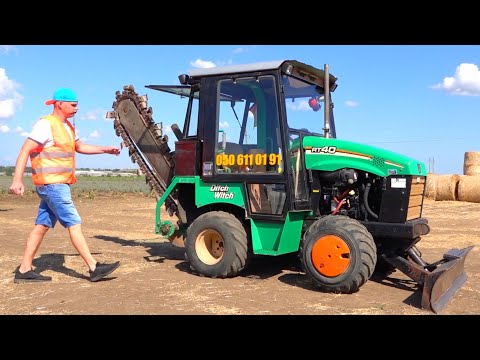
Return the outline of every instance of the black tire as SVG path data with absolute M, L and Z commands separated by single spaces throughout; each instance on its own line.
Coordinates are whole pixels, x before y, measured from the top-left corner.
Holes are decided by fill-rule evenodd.
M 237 276 L 245 267 L 247 263 L 248 251 L 248 245 L 247 234 L 241 222 L 232 214 L 221 211 L 211 211 L 203 214 L 196 218 L 188 228 L 185 243 L 186 253 L 192 269 L 202 275 L 213 278 L 224 278 Z
M 315 286 L 325 291 L 339 293 L 351 293 L 357 291 L 371 276 L 374 270 L 377 258 L 377 250 L 372 236 L 362 224 L 345 216 L 331 215 L 320 218 L 312 224 L 305 234 L 300 246 L 300 257 L 303 269 L 308 276 L 313 280 Z

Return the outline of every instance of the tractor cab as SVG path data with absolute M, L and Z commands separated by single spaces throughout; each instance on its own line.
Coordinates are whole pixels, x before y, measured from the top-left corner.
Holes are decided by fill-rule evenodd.
M 336 78 L 328 74 L 328 69 L 320 70 L 296 61 L 279 61 L 258 64 L 254 67 L 241 65 L 195 70 L 179 76 L 180 86 L 147 85 L 148 88 L 175 94 L 189 99 L 183 130 L 176 133 L 175 152 L 175 175 L 198 175 L 206 183 L 244 183 L 248 198 L 246 209 L 249 217 L 283 221 L 289 210 L 310 211 L 310 199 L 307 187 L 308 178 L 301 143 L 303 137 L 308 135 L 335 138 L 336 134 L 330 92 L 336 89 Z

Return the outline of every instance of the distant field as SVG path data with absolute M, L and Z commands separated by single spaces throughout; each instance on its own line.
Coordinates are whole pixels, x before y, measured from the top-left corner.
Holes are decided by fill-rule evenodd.
M 143 194 L 147 196 L 151 196 L 151 191 L 148 185 L 146 185 L 144 176 L 132 176 L 128 177 L 116 176 L 77 176 L 77 182 L 72 187 L 72 192 L 75 196 L 84 197 L 93 197 L 98 193 L 107 193 L 112 195 L 124 193 L 136 193 Z M 13 177 L 11 176 L 0 176 L 0 194 L 8 193 L 9 187 L 11 186 Z M 30 177 L 24 177 L 24 184 L 27 192 L 34 192 L 34 187 Z

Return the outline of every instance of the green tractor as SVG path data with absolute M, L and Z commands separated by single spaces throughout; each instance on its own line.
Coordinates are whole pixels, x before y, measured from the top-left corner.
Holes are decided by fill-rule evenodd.
M 429 233 L 428 220 L 422 217 L 422 212 L 427 172 L 424 163 L 390 151 L 337 138 L 331 96 L 337 87 L 337 78 L 330 74 L 328 64 L 321 69 L 293 60 L 287 60 L 193 70 L 179 76 L 180 85 L 146 85 L 147 88 L 176 95 L 188 101 L 183 129 L 174 123 L 171 128 L 176 137 L 174 152 L 170 148 L 162 124 L 156 123 L 146 95 L 139 96 L 132 85 L 125 86 L 123 92 L 117 91 L 113 109 L 107 116 L 114 119 L 114 129 L 125 145 L 133 162 L 137 163 L 157 197 L 155 232 L 167 238 L 176 246 L 184 246 L 191 268 L 200 275 L 215 278 L 235 277 L 246 269 L 251 258 L 256 255 L 276 256 L 298 253 L 304 271 L 320 290 L 338 293 L 353 293 L 365 284 L 374 272 L 389 273 L 398 269 L 423 287 L 422 308 L 438 312 L 450 301 L 467 279 L 464 269 L 465 258 L 472 247 L 450 250 L 436 263 L 426 263 L 417 247 L 421 237 Z M 174 220 L 161 219 L 162 206 Z

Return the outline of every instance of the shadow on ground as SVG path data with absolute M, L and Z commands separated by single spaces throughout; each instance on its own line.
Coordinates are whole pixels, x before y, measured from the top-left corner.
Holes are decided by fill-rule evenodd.
M 373 281 L 382 285 L 413 292 L 402 302 L 416 308 L 421 309 L 422 288 L 414 281 L 410 279 L 399 279 L 392 276 L 394 273 L 391 275 L 386 275 L 374 273 L 370 279 L 370 281 Z
M 266 279 L 280 275 L 278 279 L 284 283 L 291 286 L 295 286 L 312 291 L 321 291 L 314 285 L 312 281 L 302 270 L 297 254 L 293 253 L 279 256 L 255 256 L 250 262 L 244 272 L 239 275 L 242 277 L 256 279 Z M 149 255 L 144 257 L 145 261 L 162 263 L 166 260 L 181 261 L 175 266 L 178 270 L 192 274 L 196 274 L 191 269 L 188 262 L 185 257 L 185 248 L 176 247 L 169 242 L 141 241 L 126 240 L 122 238 L 102 235 L 96 235 L 94 238 L 115 243 L 125 247 L 140 246 L 145 248 Z M 390 276 L 375 273 L 368 281 L 373 281 L 383 285 L 413 292 L 403 301 L 405 304 L 421 309 L 421 290 L 413 280 L 400 279 Z
M 418 289 L 418 284 L 412 280 L 399 279 L 392 277 L 386 277 L 380 274 L 374 273 L 368 281 L 376 282 L 382 285 L 404 290 L 412 292 L 413 293 L 403 300 L 405 304 L 416 308 L 421 309 L 422 288 Z M 296 274 L 285 274 L 279 277 L 279 280 L 289 285 L 300 287 L 304 289 L 319 292 L 325 292 L 315 286 L 310 278 L 303 273 Z M 361 288 L 356 291 L 352 293 L 361 292 Z
M 141 241 L 137 240 L 133 241 L 111 236 L 97 235 L 93 237 L 100 240 L 109 241 L 126 247 L 137 246 L 144 247 L 149 255 L 144 257 L 145 261 L 162 263 L 166 260 L 171 260 L 182 261 L 176 265 L 179 270 L 190 273 L 194 273 L 190 268 L 185 256 L 185 248 L 176 247 L 169 242 Z M 286 270 L 300 272 L 300 264 L 296 254 L 288 254 L 276 257 L 268 256 L 255 256 L 250 262 L 245 270 L 240 276 L 249 278 L 266 279 L 281 274 Z
M 66 257 L 77 256 L 81 256 L 78 254 L 67 254 L 51 253 L 49 254 L 43 254 L 34 260 L 32 264 L 34 268 L 37 273 L 41 273 L 44 271 L 49 270 L 63 274 L 67 276 L 86 280 L 90 280 L 90 277 L 71 269 L 64 266 Z M 107 281 L 115 279 L 115 277 L 109 277 L 99 280 L 102 281 Z M 85 264 L 86 271 L 88 271 L 86 266 Z M 97 253 L 93 253 L 94 256 Z
M 144 257 L 145 261 L 163 263 L 165 259 L 170 260 L 181 260 L 185 261 L 185 249 L 183 248 L 173 246 L 170 242 L 141 241 L 139 240 L 127 240 L 117 237 L 101 235 L 97 235 L 93 237 L 100 240 L 112 242 L 126 247 L 141 247 L 145 248 L 149 256 Z

